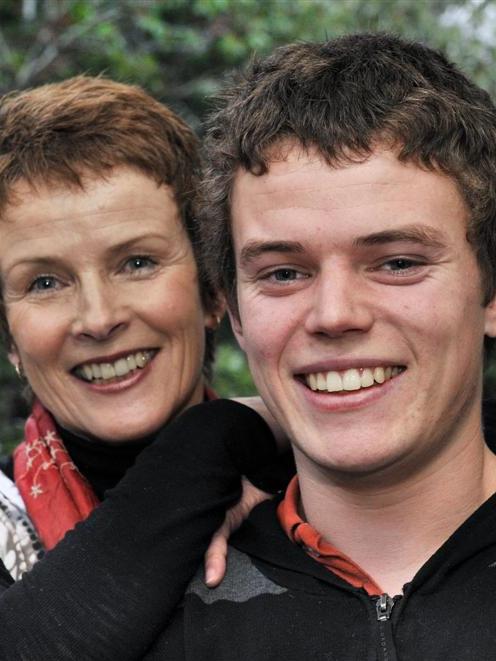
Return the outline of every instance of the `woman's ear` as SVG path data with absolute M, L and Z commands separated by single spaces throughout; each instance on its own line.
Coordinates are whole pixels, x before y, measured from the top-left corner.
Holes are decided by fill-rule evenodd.
M 17 374 L 20 379 L 24 378 L 24 373 L 22 363 L 16 347 L 13 343 L 8 353 L 8 359 L 11 364 L 14 368 Z
M 7 355 L 9 361 L 14 368 L 15 368 L 21 363 L 20 358 L 17 349 L 14 344 L 12 345 L 9 350 Z
M 217 299 L 209 311 L 205 313 L 205 327 L 215 331 L 219 327 L 226 310 L 226 302 L 223 296 L 219 295 Z

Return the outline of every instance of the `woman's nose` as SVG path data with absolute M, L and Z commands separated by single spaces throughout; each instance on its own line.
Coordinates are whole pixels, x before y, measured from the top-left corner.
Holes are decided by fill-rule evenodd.
M 98 341 L 106 340 L 128 324 L 129 320 L 129 306 L 124 305 L 115 289 L 108 283 L 93 280 L 81 286 L 77 296 L 72 331 L 75 336 L 82 339 L 92 339 Z

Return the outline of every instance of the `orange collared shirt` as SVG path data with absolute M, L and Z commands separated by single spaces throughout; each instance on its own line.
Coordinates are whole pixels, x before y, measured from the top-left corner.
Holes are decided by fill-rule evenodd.
M 278 507 L 278 517 L 281 525 L 291 541 L 302 546 L 311 557 L 354 587 L 363 589 L 371 596 L 381 595 L 383 591 L 370 576 L 348 557 L 337 549 L 320 535 L 313 527 L 302 519 L 298 512 L 298 504 L 300 495 L 298 478 L 296 475 L 289 484 L 284 499 Z

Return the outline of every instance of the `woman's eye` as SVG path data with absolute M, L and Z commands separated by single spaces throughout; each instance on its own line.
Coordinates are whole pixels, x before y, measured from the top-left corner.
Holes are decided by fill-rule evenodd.
M 148 256 L 134 256 L 129 258 L 125 263 L 124 269 L 129 271 L 134 272 L 145 270 L 152 268 L 156 265 L 156 262 Z
M 51 276 L 40 276 L 33 280 L 29 287 L 29 292 L 43 292 L 52 290 L 57 288 L 59 283 L 55 277 Z

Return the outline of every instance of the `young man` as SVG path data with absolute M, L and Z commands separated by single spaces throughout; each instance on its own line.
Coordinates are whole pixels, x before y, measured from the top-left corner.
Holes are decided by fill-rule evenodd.
M 354 35 L 323 44 L 295 44 L 278 50 L 263 63 L 256 63 L 239 83 L 227 90 L 223 108 L 210 120 L 205 243 L 211 252 L 211 265 L 228 294 L 234 330 L 248 357 L 256 384 L 270 410 L 291 437 L 298 473 L 281 502 L 261 505 L 233 541 L 228 577 L 219 588 L 208 592 L 199 579 L 193 583 L 174 627 L 166 634 L 168 657 L 194 659 L 232 659 L 232 640 L 236 640 L 238 659 L 433 660 L 493 659 L 496 640 L 496 458 L 485 445 L 481 417 L 484 339 L 496 336 L 495 272 L 496 210 L 496 110 L 488 96 L 437 52 L 390 36 Z

